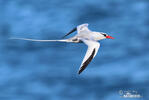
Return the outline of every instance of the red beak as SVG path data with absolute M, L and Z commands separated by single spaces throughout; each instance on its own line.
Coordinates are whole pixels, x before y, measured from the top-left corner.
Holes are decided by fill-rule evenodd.
M 114 39 L 114 38 L 110 36 L 106 36 L 106 38 L 110 39 Z

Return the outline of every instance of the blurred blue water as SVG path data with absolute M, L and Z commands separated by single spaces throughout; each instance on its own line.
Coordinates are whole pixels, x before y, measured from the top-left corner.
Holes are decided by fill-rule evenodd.
M 122 100 L 124 99 L 129 100 L 129 98 L 121 98 L 119 92 L 120 90 L 127 91 L 127 90 L 136 91 L 143 96 L 137 100 L 149 100 L 149 52 L 149 17 L 149 1 L 147 0 L 89 0 L 80 1 L 56 0 L 5 0 L 1 0 L 0 3 L 0 76 L 0 100 Z M 77 75 L 77 71 L 84 56 L 87 47 L 83 44 L 52 43 L 44 43 L 15 40 L 9 40 L 8 37 L 17 37 L 41 39 L 59 39 L 75 26 L 84 23 L 89 23 L 89 28 L 92 30 L 105 32 L 116 38 L 113 40 L 105 40 L 101 41 L 101 47 L 98 54 L 92 62 L 81 75 Z

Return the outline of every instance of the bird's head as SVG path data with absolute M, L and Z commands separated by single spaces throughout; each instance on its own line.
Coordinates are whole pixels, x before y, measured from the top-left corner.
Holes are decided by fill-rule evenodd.
M 108 34 L 100 32 L 102 36 L 103 39 L 115 39 L 113 37 L 108 35 Z

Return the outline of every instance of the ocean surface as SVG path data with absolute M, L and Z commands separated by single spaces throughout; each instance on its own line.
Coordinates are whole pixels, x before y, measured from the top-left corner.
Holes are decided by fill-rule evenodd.
M 149 100 L 149 0 L 0 0 L 0 100 Z M 101 46 L 97 55 L 85 70 L 80 75 L 76 74 L 78 70 L 86 51 L 87 47 L 85 44 L 64 43 L 54 42 L 34 42 L 19 40 L 11 40 L 10 37 L 21 38 L 46 39 L 59 39 L 73 28 L 84 23 L 89 23 L 89 29 L 95 31 L 104 32 L 116 38 L 112 40 L 108 39 L 100 41 Z M 128 92 L 132 96 L 124 97 Z M 74 33 L 67 38 L 75 35 L 77 33 Z M 140 95 L 140 97 L 133 97 L 136 95 Z

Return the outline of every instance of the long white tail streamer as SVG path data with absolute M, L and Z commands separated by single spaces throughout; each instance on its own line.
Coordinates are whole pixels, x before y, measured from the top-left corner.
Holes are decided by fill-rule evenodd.
M 24 40 L 28 41 L 41 42 L 58 42 L 56 41 L 61 42 L 71 42 L 67 39 L 57 40 L 39 40 L 26 38 L 8 38 L 11 39 Z

